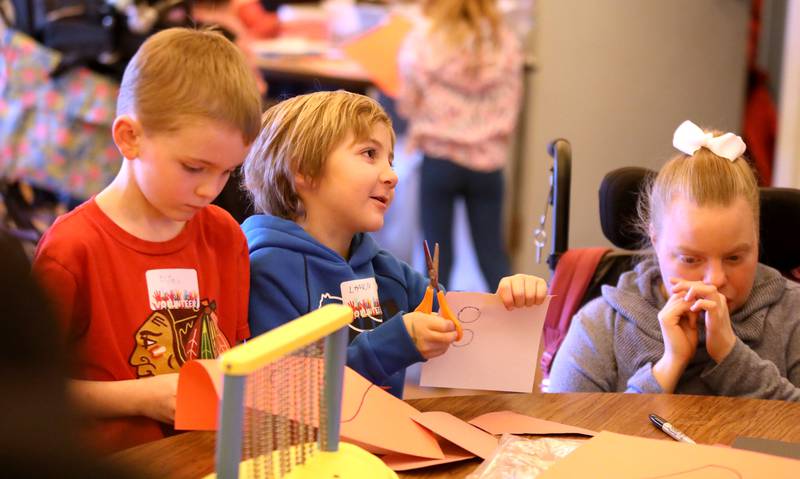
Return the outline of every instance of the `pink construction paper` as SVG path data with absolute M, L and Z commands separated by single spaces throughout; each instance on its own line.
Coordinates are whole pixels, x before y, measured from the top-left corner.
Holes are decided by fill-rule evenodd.
M 542 473 L 540 477 L 544 479 L 565 479 L 591 477 L 629 479 L 650 478 L 691 479 L 707 479 L 776 478 L 796 479 L 800 470 L 800 461 L 792 459 L 730 448 L 684 443 L 666 439 L 650 439 L 602 431 Z
M 541 305 L 507 311 L 499 295 L 482 293 L 448 292 L 445 298 L 461 322 L 464 333 L 461 341 L 454 342 L 444 355 L 429 360 L 421 366 L 420 385 L 424 387 L 439 387 L 513 392 L 532 392 L 533 388 L 540 340 L 550 297 Z
M 411 419 L 420 412 L 412 406 L 370 382 L 350 368 L 346 368 L 340 433 L 342 440 L 356 444 L 375 454 L 390 452 L 441 460 L 444 456 L 433 434 Z
M 498 445 L 498 439 L 476 427 L 446 412 L 436 411 L 422 412 L 412 416 L 412 419 L 429 430 L 465 450 L 484 459 L 490 457 Z
M 398 454 L 388 454 L 381 457 L 385 464 L 395 471 L 403 471 L 415 469 L 437 465 L 457 462 L 474 458 L 476 456 L 443 439 L 440 443 L 441 450 L 444 454 L 444 459 L 429 459 L 406 455 Z
M 538 435 L 555 434 L 579 434 L 589 436 L 595 436 L 598 432 L 578 427 L 541 419 L 509 411 L 500 411 L 481 415 L 470 420 L 469 423 L 487 432 L 495 435 L 499 435 L 507 433 L 512 434 L 534 434 Z

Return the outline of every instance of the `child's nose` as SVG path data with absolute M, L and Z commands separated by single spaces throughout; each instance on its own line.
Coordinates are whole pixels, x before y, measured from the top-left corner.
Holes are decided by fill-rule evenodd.
M 209 179 L 204 181 L 197 185 L 195 192 L 196 195 L 201 198 L 208 201 L 213 201 L 219 193 L 224 186 L 224 181 L 220 185 L 220 180 L 213 180 Z
M 712 285 L 719 289 L 725 284 L 726 280 L 726 274 L 723 266 L 720 261 L 710 261 L 706 270 L 704 278 L 704 283 Z
M 381 181 L 388 184 L 392 187 L 395 187 L 398 182 L 398 175 L 390 165 L 382 172 Z

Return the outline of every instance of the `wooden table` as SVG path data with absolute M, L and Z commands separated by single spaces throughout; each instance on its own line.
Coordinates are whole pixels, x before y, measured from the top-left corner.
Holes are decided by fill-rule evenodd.
M 605 430 L 639 436 L 669 440 L 649 423 L 648 416 L 652 412 L 667 419 L 700 444 L 730 444 L 739 436 L 746 436 L 800 442 L 800 403 L 723 397 L 676 395 L 640 395 L 616 393 L 575 393 L 571 394 L 502 394 L 409 400 L 410 404 L 423 411 L 447 411 L 465 420 L 487 412 L 508 410 L 595 430 Z M 155 477 L 197 479 L 214 470 L 214 432 L 189 432 L 125 450 L 113 456 L 114 460 L 150 473 Z M 400 477 L 415 478 L 464 477 L 481 463 L 478 458 L 465 462 L 434 467 L 401 474 Z

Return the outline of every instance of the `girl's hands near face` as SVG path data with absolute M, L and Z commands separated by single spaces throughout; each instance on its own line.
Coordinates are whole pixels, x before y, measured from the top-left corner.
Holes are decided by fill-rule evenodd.
M 691 305 L 689 310 L 696 314 L 704 312 L 706 335 L 706 348 L 710 356 L 717 364 L 721 363 L 734 347 L 736 341 L 736 337 L 733 331 L 726 297 L 720 293 L 715 286 L 696 281 L 687 281 L 676 278 L 669 278 L 672 285 L 673 296 L 678 295 L 683 297 L 684 301 Z
M 659 322 L 662 333 L 665 348 L 664 355 L 669 361 L 681 365 L 681 369 L 685 368 L 694 355 L 698 342 L 697 321 L 699 314 L 691 310 L 691 304 L 685 300 L 683 294 L 673 293 L 658 315 Z
M 665 393 L 672 393 L 690 360 L 694 356 L 698 342 L 697 320 L 699 315 L 691 310 L 691 304 L 684 300 L 683 295 L 673 293 L 658 315 L 659 323 L 664 341 L 664 353 L 662 357 L 653 367 L 653 374 Z

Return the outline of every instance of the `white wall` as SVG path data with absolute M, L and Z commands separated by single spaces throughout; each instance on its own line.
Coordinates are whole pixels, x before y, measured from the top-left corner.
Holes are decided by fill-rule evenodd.
M 671 139 L 674 130 L 684 118 L 721 129 L 738 131 L 741 123 L 745 85 L 745 54 L 750 3 L 746 0 L 605 0 L 598 2 L 579 0 L 538 0 L 532 45 L 537 67 L 529 81 L 530 93 L 527 109 L 521 202 L 524 207 L 520 242 L 522 246 L 515 254 L 515 270 L 547 276 L 546 265 L 535 266 L 532 233 L 543 203 L 550 161 L 545 147 L 552 139 L 563 137 L 571 140 L 573 152 L 572 204 L 570 226 L 570 247 L 607 244 L 599 227 L 597 190 L 604 173 L 621 166 L 640 165 L 656 169 L 672 154 Z
M 777 186 L 800 188 L 800 60 L 800 0 L 791 0 L 788 5 L 786 20 L 783 69 L 778 121 L 779 129 L 776 149 L 774 178 L 773 183 Z

